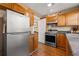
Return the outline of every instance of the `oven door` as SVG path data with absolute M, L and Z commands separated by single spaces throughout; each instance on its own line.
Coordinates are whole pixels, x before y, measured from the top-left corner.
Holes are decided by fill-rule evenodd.
M 51 46 L 56 47 L 56 36 L 54 35 L 45 35 L 45 42 L 46 44 Z

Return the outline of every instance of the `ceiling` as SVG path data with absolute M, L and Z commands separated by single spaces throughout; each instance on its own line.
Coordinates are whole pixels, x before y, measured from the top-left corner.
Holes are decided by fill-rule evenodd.
M 50 7 L 48 7 L 48 3 L 22 3 L 23 6 L 24 4 L 25 8 L 27 6 L 37 13 L 37 16 L 42 17 L 46 16 L 47 15 L 53 14 L 54 13 L 59 12 L 66 9 L 74 7 L 79 5 L 79 3 L 52 3 L 54 4 Z

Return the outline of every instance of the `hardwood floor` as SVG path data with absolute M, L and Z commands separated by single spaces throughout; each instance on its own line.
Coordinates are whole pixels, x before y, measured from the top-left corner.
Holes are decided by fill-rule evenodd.
M 66 51 L 63 50 L 58 48 L 53 47 L 40 43 L 39 42 L 39 47 L 38 48 L 34 53 L 33 51 L 32 56 L 68 56 L 66 52 Z

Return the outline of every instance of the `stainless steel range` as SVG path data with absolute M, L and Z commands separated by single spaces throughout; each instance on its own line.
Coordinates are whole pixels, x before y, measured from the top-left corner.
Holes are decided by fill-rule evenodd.
M 50 31 L 52 32 L 46 32 L 45 35 L 45 42 L 46 44 L 51 46 L 56 47 L 56 38 L 57 30 L 56 32 L 52 31 L 54 32 Z

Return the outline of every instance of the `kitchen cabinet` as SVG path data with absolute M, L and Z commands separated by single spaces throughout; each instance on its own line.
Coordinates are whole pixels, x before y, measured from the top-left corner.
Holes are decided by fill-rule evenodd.
M 21 6 L 15 3 L 1 3 L 0 5 L 7 9 L 9 9 L 17 12 L 23 14 L 25 14 L 25 9 Z
M 71 10 L 67 13 L 66 14 L 66 25 L 79 25 L 79 8 L 75 8 Z
M 29 42 L 29 49 L 30 51 L 29 52 L 31 53 L 38 48 L 38 33 L 33 33 L 35 34 L 30 35 Z
M 57 19 L 58 21 L 58 26 L 68 26 L 75 25 L 79 25 L 79 11 L 72 11 L 74 12 L 69 12 L 65 14 L 61 15 L 59 15 Z
M 57 18 L 58 26 L 66 26 L 66 22 L 65 15 L 59 15 Z
M 29 40 L 29 51 L 31 54 L 34 50 L 34 45 L 33 47 L 34 41 L 33 40 L 34 36 L 32 35 L 30 35 Z
M 38 34 L 39 33 L 35 32 L 34 37 L 34 49 L 35 51 L 38 47 Z
M 66 25 L 78 25 L 78 21 L 77 23 L 78 19 L 79 21 L 78 16 L 79 14 L 77 13 L 72 12 L 72 13 L 67 14 L 66 17 Z
M 57 18 L 56 16 L 47 16 L 46 19 L 47 24 L 48 23 L 52 22 L 56 22 Z
M 57 34 L 57 47 L 61 48 L 65 50 L 66 50 L 66 46 L 67 44 L 65 35 L 61 34 Z
M 14 10 L 20 13 L 25 14 L 25 9 L 19 5 L 17 4 L 13 4 L 14 8 L 13 6 L 13 10 Z
M 61 12 L 60 15 L 52 16 L 47 16 L 46 18 L 46 22 L 55 22 L 53 21 L 57 20 L 58 26 L 66 26 L 79 25 L 79 7 L 74 7 L 76 8 L 71 8 L 71 9 L 66 11 L 66 12 L 63 13 L 63 10 L 61 15 Z
M 0 5 L 5 7 L 8 8 L 13 9 L 13 3 L 1 3 Z
M 57 43 L 57 48 L 59 48 L 63 50 L 64 52 L 65 50 L 65 54 L 68 55 L 72 55 L 72 51 L 68 41 L 68 38 L 66 37 L 67 36 L 61 33 L 59 33 L 58 35 L 57 33 L 56 41 L 57 41 L 56 45 Z

